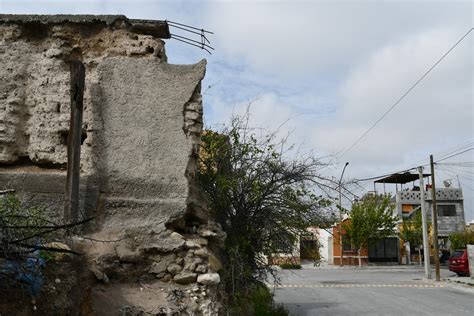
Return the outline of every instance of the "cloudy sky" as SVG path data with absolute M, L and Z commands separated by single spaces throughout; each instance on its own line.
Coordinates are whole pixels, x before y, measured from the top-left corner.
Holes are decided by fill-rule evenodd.
M 445 59 L 374 128 L 358 143 L 348 151 L 361 135 L 388 109 L 449 49 L 473 27 L 474 8 L 471 1 L 193 1 L 108 1 L 104 0 L 48 1 L 0 0 L 0 13 L 124 14 L 130 18 L 170 20 L 204 28 L 216 33 L 209 38 L 216 49 L 212 56 L 196 48 L 172 40 L 166 41 L 169 63 L 194 63 L 205 57 L 209 61 L 204 87 L 205 125 L 216 126 L 227 121 L 232 113 L 242 113 L 250 102 L 252 126 L 273 129 L 280 127 L 282 134 L 291 132 L 291 140 L 319 156 L 331 155 L 334 165 L 325 171 L 327 175 L 338 177 L 346 161 L 350 162 L 344 177 L 346 181 L 381 175 L 429 163 L 429 154 L 434 154 L 436 160 L 474 147 L 473 62 L 474 31 L 470 33 Z M 453 179 L 454 186 L 458 186 L 458 176 L 465 195 L 466 220 L 474 220 L 474 168 L 474 149 L 444 161 L 438 170 L 438 180 Z M 363 195 L 363 187 L 350 186 L 354 193 Z M 373 189 L 373 182 L 360 182 L 365 189 Z

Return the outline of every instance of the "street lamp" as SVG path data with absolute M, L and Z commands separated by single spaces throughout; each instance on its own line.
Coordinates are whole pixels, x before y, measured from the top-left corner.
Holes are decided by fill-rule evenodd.
M 339 196 L 339 212 L 340 218 L 339 231 L 340 251 L 340 265 L 342 268 L 343 264 L 343 245 L 342 226 L 342 222 L 343 218 L 342 217 L 342 203 L 341 184 L 342 180 L 345 170 L 349 163 L 350 162 L 346 162 L 342 171 L 340 179 L 338 184 Z

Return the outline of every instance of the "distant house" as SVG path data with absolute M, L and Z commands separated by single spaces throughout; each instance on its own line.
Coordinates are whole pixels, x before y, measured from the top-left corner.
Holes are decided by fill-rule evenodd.
M 463 230 L 465 225 L 463 196 L 461 188 L 453 188 L 447 185 L 441 188 L 436 188 L 436 196 L 438 232 L 438 239 L 440 250 L 449 251 L 449 246 L 448 237 L 451 233 Z M 400 229 L 403 218 L 410 218 L 417 211 L 421 209 L 421 191 L 417 181 L 420 179 L 418 174 L 405 173 L 401 174 L 394 174 L 374 182 L 383 184 L 385 189 L 385 184 L 395 184 L 395 191 L 394 201 L 396 205 L 393 213 L 399 217 Z M 403 258 L 407 255 L 403 246 L 403 239 L 399 243 L 389 240 L 385 240 L 383 246 L 381 243 L 376 247 L 373 248 L 369 247 L 369 262 L 386 261 L 394 261 L 395 255 L 400 263 L 405 262 Z M 431 184 L 429 184 L 429 174 L 424 174 L 423 177 L 428 178 L 428 183 L 425 187 L 425 197 L 426 209 L 428 221 L 432 221 L 433 198 L 432 200 Z M 410 251 L 412 255 L 416 254 L 415 245 L 410 245 Z
M 407 250 L 403 241 L 398 235 L 404 218 L 409 218 L 421 209 L 421 192 L 418 184 L 419 174 L 403 173 L 404 174 L 394 174 L 378 180 L 374 184 L 383 184 L 384 192 L 386 184 L 395 184 L 395 193 L 392 200 L 395 204 L 394 213 L 399 219 L 399 224 L 395 235 L 379 240 L 368 242 L 368 247 L 362 249 L 361 258 L 362 264 L 377 263 L 407 264 Z M 299 263 L 305 259 L 321 261 L 336 265 L 341 264 L 340 235 L 340 223 L 336 223 L 330 229 L 312 228 L 308 229 L 308 234 L 299 238 L 292 254 L 283 253 L 272 255 L 270 260 L 274 263 L 289 262 Z M 448 238 L 451 233 L 461 231 L 466 227 L 464 217 L 464 207 L 462 189 L 446 186 L 441 188 L 436 188 L 436 194 L 438 222 L 438 237 L 440 251 L 449 252 L 449 243 Z M 345 232 L 343 228 L 342 233 L 343 250 L 342 255 L 342 261 L 344 265 L 358 265 L 358 256 L 349 239 L 345 237 Z M 431 215 L 433 206 L 431 188 L 428 180 L 425 189 L 425 201 L 428 221 L 431 221 Z M 409 245 L 412 262 L 418 261 L 417 245 Z M 467 228 L 474 230 L 474 220 Z M 430 174 L 424 174 L 425 178 L 429 178 Z M 367 194 L 377 194 L 376 190 Z M 431 256 L 435 255 L 431 249 Z M 343 223 L 349 220 L 344 218 Z
M 399 222 L 397 229 L 397 234 L 377 241 L 369 241 L 367 249 L 362 250 L 362 264 L 375 263 L 407 263 L 406 257 L 407 253 L 404 243 L 398 236 L 404 218 L 409 218 L 421 209 L 421 193 L 419 185 L 415 185 L 419 179 L 419 174 L 403 173 L 404 174 L 394 174 L 378 180 L 373 184 L 383 184 L 384 192 L 386 184 L 395 184 L 395 194 L 392 199 L 395 204 L 394 215 L 398 216 Z M 440 250 L 445 252 L 449 251 L 449 234 L 463 230 L 465 226 L 462 188 L 453 188 L 448 185 L 436 189 L 436 194 L 438 222 L 438 238 Z M 340 223 L 333 225 L 332 234 L 329 238 L 332 248 L 330 252 L 328 262 L 338 266 L 341 262 L 340 237 Z M 345 231 L 342 230 L 342 240 L 343 244 L 342 261 L 344 265 L 358 265 L 358 259 L 356 250 L 352 248 L 350 240 L 345 237 Z M 428 221 L 431 221 L 431 216 L 433 205 L 431 189 L 429 182 L 425 188 L 425 201 Z M 417 254 L 417 245 L 409 245 L 411 256 L 411 261 L 418 261 Z M 468 229 L 474 229 L 474 222 Z M 367 194 L 377 194 L 376 190 Z M 423 174 L 426 179 L 430 174 Z M 430 255 L 434 255 L 432 249 Z
M 274 253 L 267 257 L 269 263 L 272 264 L 293 263 L 298 264 L 305 260 L 312 261 L 328 261 L 332 260 L 332 243 L 330 246 L 329 241 L 332 233 L 332 229 L 326 229 L 315 227 L 309 227 L 306 233 L 298 237 L 298 238 L 291 248 L 288 243 L 282 249 L 286 250 L 292 248 L 294 250 L 290 253 L 286 252 Z M 279 234 L 283 237 L 281 239 L 283 243 L 288 238 L 283 238 L 284 231 Z
M 344 219 L 342 222 L 342 261 L 343 265 L 358 265 L 358 258 L 357 249 L 354 249 L 351 243 L 349 238 L 347 238 L 346 233 L 344 229 L 345 224 L 351 219 Z M 340 231 L 341 223 L 336 223 L 332 228 L 332 236 L 331 240 L 332 244 L 332 260 L 329 262 L 335 265 L 341 265 L 341 235 Z M 363 265 L 368 263 L 368 248 L 362 248 L 361 255 L 361 260 Z

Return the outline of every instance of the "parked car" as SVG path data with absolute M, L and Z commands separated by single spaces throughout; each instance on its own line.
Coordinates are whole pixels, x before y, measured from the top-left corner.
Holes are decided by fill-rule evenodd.
M 456 250 L 449 258 L 449 270 L 456 273 L 459 276 L 468 276 L 470 275 L 469 271 L 469 267 L 467 250 L 465 249 L 463 250 Z

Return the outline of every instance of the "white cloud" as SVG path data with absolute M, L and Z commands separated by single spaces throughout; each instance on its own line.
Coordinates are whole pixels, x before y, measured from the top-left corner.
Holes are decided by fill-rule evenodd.
M 450 55 L 424 80 L 380 123 L 350 152 L 350 157 L 372 163 L 388 162 L 395 163 L 407 153 L 421 147 L 428 149 L 434 145 L 441 146 L 443 142 L 447 145 L 455 139 L 459 141 L 472 138 L 474 114 L 472 99 L 473 76 L 472 59 L 472 38 L 461 45 Z M 322 126 L 322 136 L 315 141 L 319 142 L 329 138 L 333 141 L 329 147 L 333 150 L 350 146 L 370 126 L 462 35 L 465 30 L 451 29 L 438 29 L 411 35 L 401 41 L 378 49 L 366 61 L 354 67 L 340 91 L 343 102 L 334 121 L 338 123 L 337 133 L 331 137 L 331 133 L 323 131 L 331 125 Z
M 215 38 L 219 53 L 228 58 L 247 63 L 253 69 L 279 75 L 296 75 L 307 77 L 324 70 L 349 66 L 381 45 L 396 41 L 407 34 L 447 23 L 465 28 L 472 24 L 472 18 L 464 11 L 469 7 L 469 3 L 454 3 L 446 4 L 431 2 L 389 2 L 359 1 L 345 2 L 323 1 L 284 1 L 268 2 L 260 1 L 250 2 L 234 1 L 211 4 L 204 20 L 216 33 Z

